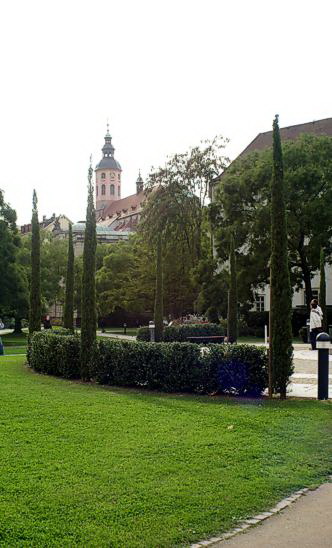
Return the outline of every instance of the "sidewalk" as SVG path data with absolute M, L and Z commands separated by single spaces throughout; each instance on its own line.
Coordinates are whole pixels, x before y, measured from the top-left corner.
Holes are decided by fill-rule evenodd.
M 332 544 L 332 483 L 326 483 L 314 491 L 310 491 L 295 502 L 289 507 L 277 514 L 265 520 L 258 525 L 249 529 L 245 533 L 241 533 L 230 539 L 210 545 L 214 548 L 316 548 L 330 548 Z
M 128 335 L 111 333 L 104 333 L 97 331 L 97 335 L 102 337 L 111 338 L 122 340 L 127 340 L 134 341 L 136 340 L 136 336 L 132 336 Z

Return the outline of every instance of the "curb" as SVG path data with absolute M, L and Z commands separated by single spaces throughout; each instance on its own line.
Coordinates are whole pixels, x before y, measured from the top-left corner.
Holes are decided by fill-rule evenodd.
M 260 523 L 266 519 L 278 513 L 282 510 L 290 506 L 294 502 L 302 496 L 306 494 L 311 489 L 307 488 L 303 488 L 295 492 L 291 495 L 283 499 L 272 508 L 268 511 L 258 514 L 239 523 L 237 527 L 224 534 L 219 537 L 211 537 L 210 539 L 201 541 L 190 545 L 190 548 L 200 548 L 204 546 L 211 546 L 217 543 L 231 538 L 241 532 Z M 332 481 L 332 476 L 330 476 L 328 481 Z

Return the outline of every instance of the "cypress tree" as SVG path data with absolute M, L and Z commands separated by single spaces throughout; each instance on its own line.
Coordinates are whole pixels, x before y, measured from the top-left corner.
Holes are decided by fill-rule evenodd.
M 88 172 L 88 195 L 86 221 L 84 238 L 83 259 L 82 288 L 81 311 L 81 376 L 83 380 L 89 380 L 89 376 L 90 366 L 94 344 L 96 339 L 96 305 L 95 282 L 96 256 L 96 221 L 92 181 L 93 172 L 91 162 Z
M 323 317 L 322 324 L 323 331 L 328 332 L 327 310 L 326 305 L 326 288 L 325 265 L 325 254 L 323 248 L 321 248 L 320 253 L 320 282 L 319 303 L 323 313 Z
M 155 301 L 154 312 L 155 334 L 155 339 L 157 342 L 162 340 L 163 334 L 163 285 L 162 262 L 162 241 L 161 236 L 159 233 L 157 241 L 156 271 L 156 280 Z
M 270 387 L 280 394 L 283 400 L 286 396 L 286 390 L 289 378 L 293 371 L 292 356 L 292 329 L 291 325 L 292 303 L 288 258 L 287 233 L 287 224 L 284 191 L 283 162 L 280 134 L 277 114 L 273 123 L 273 168 L 271 186 L 271 249 L 270 274 Z
M 238 308 L 237 295 L 237 284 L 236 263 L 235 250 L 234 239 L 234 235 L 231 233 L 229 261 L 230 265 L 230 281 L 228 295 L 228 303 L 227 326 L 227 333 L 228 341 L 233 343 L 237 341 L 238 329 L 237 306 Z
M 41 327 L 41 302 L 40 279 L 40 228 L 38 218 L 37 195 L 34 189 L 33 194 L 32 225 L 31 257 L 31 274 L 30 297 L 29 324 L 29 334 L 31 335 L 36 331 L 40 331 Z
M 65 298 L 64 313 L 64 327 L 74 332 L 74 266 L 74 253 L 72 231 L 72 226 L 70 222 L 69 226 L 68 249 L 67 265 L 66 282 Z

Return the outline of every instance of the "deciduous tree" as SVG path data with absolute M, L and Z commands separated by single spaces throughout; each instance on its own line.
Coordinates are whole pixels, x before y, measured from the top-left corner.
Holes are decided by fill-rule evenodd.
M 319 249 L 323 247 L 327 263 L 332 259 L 332 138 L 325 136 L 303 135 L 294 141 L 286 141 L 282 143 L 284 169 L 285 201 L 287 212 L 289 259 L 291 270 L 291 285 L 297 289 L 304 287 L 308 307 L 312 298 L 311 281 L 315 271 L 319 270 Z M 226 261 L 228 254 L 226 243 L 230 229 L 234 230 L 237 236 L 237 249 L 238 289 L 240 302 L 252 301 L 255 289 L 268 282 L 269 276 L 270 232 L 270 214 L 271 200 L 270 183 L 272 175 L 272 148 L 242 156 L 232 163 L 222 176 L 215 194 L 217 199 L 210 207 L 214 226 L 216 246 L 220 260 Z

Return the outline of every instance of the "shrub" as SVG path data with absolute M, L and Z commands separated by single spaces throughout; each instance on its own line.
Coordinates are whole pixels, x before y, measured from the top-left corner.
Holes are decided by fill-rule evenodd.
M 219 324 L 209 323 L 204 324 L 184 324 L 173 326 L 167 326 L 164 330 L 164 342 L 183 341 L 187 341 L 187 337 L 202 336 L 211 336 L 224 335 L 224 331 L 223 327 Z
M 93 357 L 89 376 L 99 383 L 112 385 L 140 387 L 168 392 L 224 393 L 255 396 L 260 395 L 267 385 L 267 355 L 265 349 L 249 345 L 211 345 L 204 351 L 200 345 L 182 342 L 166 343 L 148 343 L 106 339 L 97 341 L 93 351 Z M 43 332 L 35 334 L 32 339 L 30 354 L 30 364 L 36 371 L 71 378 L 78 378 L 80 369 L 80 338 L 71 335 L 64 337 L 56 334 Z
M 136 337 L 138 341 L 150 341 L 150 334 L 149 327 L 145 326 L 144 327 L 140 327 L 137 331 L 137 337 Z
M 225 331 L 223 326 L 219 324 L 209 323 L 203 324 L 183 324 L 168 326 L 164 327 L 163 340 L 165 342 L 187 342 L 187 337 L 202 336 L 224 335 Z M 150 336 L 149 327 L 142 327 L 138 329 L 137 340 L 142 341 L 150 341 Z
M 42 332 L 36 332 L 31 338 L 29 351 L 28 362 L 30 366 L 38 372 L 60 376 L 67 378 L 79 378 L 80 354 L 80 341 L 78 337 L 71 335 L 65 336 L 47 331 Z

